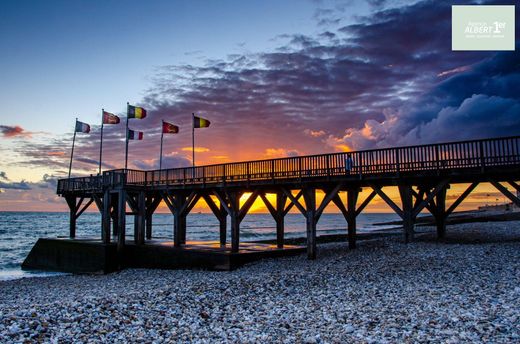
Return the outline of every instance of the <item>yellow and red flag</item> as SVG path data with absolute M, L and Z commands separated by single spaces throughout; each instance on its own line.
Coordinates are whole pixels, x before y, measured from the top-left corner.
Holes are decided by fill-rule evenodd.
M 147 114 L 147 112 L 144 108 L 130 105 L 128 105 L 127 110 L 127 114 L 128 118 L 132 118 L 141 119 L 145 118 Z
M 103 124 L 116 124 L 120 123 L 120 119 L 117 115 L 104 111 L 103 112 Z
M 173 124 L 163 121 L 162 124 L 162 132 L 165 133 L 170 133 L 174 134 L 179 132 L 179 127 Z

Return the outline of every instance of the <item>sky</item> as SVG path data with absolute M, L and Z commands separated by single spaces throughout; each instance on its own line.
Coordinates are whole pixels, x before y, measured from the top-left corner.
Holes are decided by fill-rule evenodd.
M 21 1 L 1 2 L 0 43 L 2 50 L 0 57 L 0 141 L 0 210 L 67 210 L 65 202 L 55 195 L 56 179 L 67 176 L 75 117 L 93 126 L 90 134 L 78 134 L 72 172 L 75 177 L 96 173 L 99 156 L 99 129 L 102 108 L 124 117 L 127 101 L 148 109 L 147 119 L 130 121 L 130 128 L 144 131 L 144 140 L 129 142 L 129 168 L 158 169 L 161 119 L 180 126 L 179 134 L 165 136 L 163 166 L 167 168 L 191 166 L 191 114 L 195 113 L 211 121 L 211 126 L 196 132 L 197 165 L 205 164 L 490 137 L 520 134 L 520 59 L 518 50 L 511 52 L 451 52 L 451 5 L 476 3 L 469 1 L 338 1 L 334 0 L 232 1 Z M 124 167 L 124 123 L 105 127 L 103 169 Z M 470 207 L 503 199 L 493 188 L 483 185 L 465 204 Z M 376 199 L 370 211 L 390 211 L 380 199 Z M 464 191 L 461 186 L 450 189 L 451 198 Z M 516 4 L 512 0 L 499 4 Z

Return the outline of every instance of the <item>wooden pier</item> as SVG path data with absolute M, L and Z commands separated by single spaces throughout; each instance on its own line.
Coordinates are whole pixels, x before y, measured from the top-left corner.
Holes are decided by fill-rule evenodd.
M 92 204 L 96 205 L 102 217 L 99 241 L 105 245 L 114 245 L 120 257 L 128 250 L 125 229 L 126 215 L 134 216 L 134 239 L 131 244 L 136 247 L 152 245 L 152 215 L 163 200 L 175 218 L 172 230 L 173 245 L 171 249 L 187 247 L 186 218 L 198 201 L 203 199 L 220 223 L 219 247 L 228 245 L 226 221 L 230 221 L 231 234 L 229 252 L 237 255 L 243 247 L 240 241 L 240 224 L 257 198 L 262 200 L 276 223 L 277 249 L 284 250 L 284 217 L 293 208 L 299 210 L 306 219 L 307 256 L 310 260 L 316 258 L 316 226 L 326 206 L 332 202 L 338 207 L 346 220 L 349 248 L 356 247 L 356 218 L 378 194 L 403 221 L 403 235 L 405 243 L 413 240 L 415 219 L 425 209 L 433 215 L 436 221 L 438 238 L 443 238 L 446 232 L 446 219 L 476 187 L 480 183 L 490 183 L 511 201 L 520 206 L 519 198 L 505 187 L 505 183 L 520 193 L 520 136 L 511 137 L 381 149 L 221 164 L 193 167 L 146 171 L 123 169 L 104 171 L 101 175 L 58 180 L 57 193 L 66 199 L 70 212 L 70 239 L 76 237 L 76 219 Z M 469 187 L 447 208 L 445 195 L 452 184 L 468 183 Z M 398 186 L 401 204 L 395 203 L 385 192 L 385 187 Z M 364 187 L 372 191 L 366 199 L 360 201 L 359 194 Z M 316 198 L 317 189 L 326 194 L 319 204 Z M 266 194 L 276 194 L 275 203 L 268 200 Z M 247 200 L 241 204 L 240 199 L 245 193 L 249 193 Z M 347 194 L 345 203 L 340 196 L 341 192 Z

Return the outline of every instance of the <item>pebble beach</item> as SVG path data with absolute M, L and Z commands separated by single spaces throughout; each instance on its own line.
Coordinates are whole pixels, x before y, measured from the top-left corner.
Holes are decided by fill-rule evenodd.
M 364 343 L 427 342 L 457 343 L 462 342 L 488 342 L 503 343 L 520 342 L 520 221 L 488 223 L 472 223 L 449 226 L 446 241 L 437 242 L 433 227 L 420 227 L 416 242 L 404 245 L 401 237 L 389 236 L 358 242 L 357 250 L 348 250 L 346 243 L 319 244 L 317 261 L 308 261 L 304 255 L 255 262 L 232 272 L 147 270 L 128 270 L 107 275 L 71 275 L 42 278 L 28 278 L 0 282 L 0 342 L 39 342 L 62 343 L 72 342 L 213 343 L 335 343 L 359 342 Z

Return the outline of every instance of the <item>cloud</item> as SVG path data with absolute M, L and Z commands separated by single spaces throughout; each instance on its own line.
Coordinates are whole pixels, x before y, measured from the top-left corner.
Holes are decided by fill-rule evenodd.
M 265 158 L 271 158 L 290 157 L 295 157 L 300 155 L 298 151 L 296 150 L 289 150 L 282 148 L 269 148 L 265 150 L 264 155 Z
M 17 126 L 0 125 L 0 132 L 5 138 L 24 137 L 31 137 L 33 133 L 25 131 L 21 126 L 15 125 Z
M 520 81 L 520 65 L 516 62 L 520 59 L 519 44 L 517 44 L 517 50 L 513 52 L 502 52 L 466 68 L 459 69 L 448 78 L 437 84 L 426 93 L 409 104 L 402 107 L 396 112 L 386 112 L 384 121 L 366 120 L 362 128 L 348 128 L 342 137 L 331 136 L 326 142 L 331 146 L 345 144 L 356 149 L 448 141 L 515 135 L 520 135 L 520 95 L 515 91 Z
M 9 181 L 9 177 L 8 179 L 6 172 L 2 171 L 0 171 L 0 179 L 7 181 Z
M 189 147 L 185 147 L 181 148 L 182 151 L 186 151 L 191 152 L 193 148 L 193 150 L 197 153 L 201 153 L 208 152 L 211 150 L 209 148 L 205 147 L 193 147 L 195 148 Z
M 315 138 L 324 136 L 325 135 L 326 135 L 325 131 L 321 130 L 317 130 L 305 129 L 304 132 L 305 134 Z
M 162 168 L 164 169 L 185 167 L 189 167 L 192 165 L 192 161 L 180 155 L 176 154 L 169 155 L 163 156 L 162 161 Z M 159 159 L 151 159 L 147 160 L 136 160 L 133 162 L 136 167 L 143 170 L 152 170 L 159 169 Z
M 253 54 L 247 53 L 233 54 L 218 60 L 207 60 L 199 64 L 169 65 L 158 68 L 140 104 L 149 110 L 145 120 L 132 120 L 132 128 L 145 132 L 145 140 L 129 142 L 129 168 L 158 168 L 161 119 L 180 125 L 180 132 L 164 141 L 164 155 L 174 159 L 166 166 L 190 166 L 192 112 L 211 120 L 211 126 L 196 136 L 197 147 L 211 150 L 211 154 L 200 154 L 197 164 L 213 162 L 220 156 L 226 156 L 226 161 L 249 160 L 264 157 L 315 154 L 332 150 L 341 151 L 427 142 L 513 133 L 518 126 L 514 116 L 518 94 L 514 92 L 518 83 L 518 52 L 451 52 L 451 3 L 431 0 L 397 7 L 394 2 L 372 1 L 373 11 L 351 24 L 325 28 L 315 35 L 282 35 L 277 49 Z M 70 137 L 60 137 L 48 142 L 27 142 L 15 149 L 24 160 L 17 163 L 34 168 L 44 167 L 56 171 L 67 171 Z M 99 152 L 98 127 L 92 126 L 92 137 L 77 139 L 73 168 L 76 173 L 96 173 Z M 105 126 L 103 154 L 104 168 L 121 168 L 124 164 L 124 124 Z M 334 5 L 317 15 L 319 19 L 340 17 L 345 14 L 345 7 L 337 9 Z M 454 131 L 451 123 L 467 123 L 464 130 Z
M 30 190 L 31 188 L 30 184 L 27 182 L 23 180 L 20 182 L 0 182 L 0 188 L 3 189 L 22 190 Z

